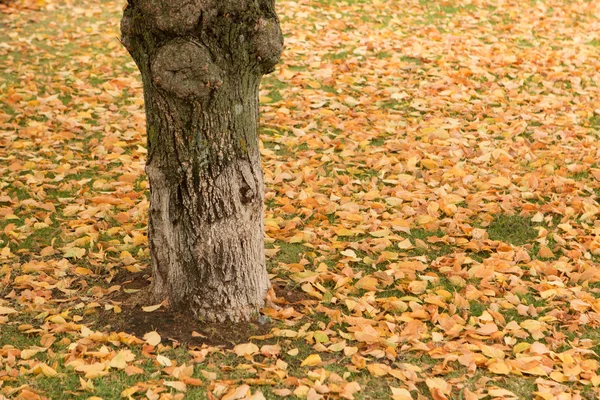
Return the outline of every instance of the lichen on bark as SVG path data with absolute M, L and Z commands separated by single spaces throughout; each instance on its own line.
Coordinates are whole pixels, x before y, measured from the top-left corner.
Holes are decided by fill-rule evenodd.
M 148 149 L 147 171 L 150 183 L 149 240 L 151 253 L 152 281 L 149 294 L 153 301 L 168 300 L 171 307 L 190 311 L 206 320 L 249 320 L 262 307 L 269 284 L 265 263 L 263 236 L 263 182 L 257 132 L 259 82 L 263 74 L 273 71 L 283 49 L 282 35 L 272 0 L 129 0 L 121 23 L 122 41 L 139 67 L 142 76 L 147 117 Z

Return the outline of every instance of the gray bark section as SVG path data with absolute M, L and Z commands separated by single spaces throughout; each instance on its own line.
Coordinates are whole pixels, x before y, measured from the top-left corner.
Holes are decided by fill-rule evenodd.
M 282 49 L 282 36 L 274 9 L 274 0 L 129 0 L 121 25 L 122 41 L 135 60 L 142 74 L 147 117 L 148 157 L 146 170 L 150 181 L 149 236 L 153 279 L 149 294 L 154 302 L 167 298 L 172 308 L 187 310 L 206 320 L 250 320 L 263 305 L 269 282 L 265 264 L 263 233 L 263 182 L 257 133 L 259 81 L 262 75 L 271 71 L 279 59 Z

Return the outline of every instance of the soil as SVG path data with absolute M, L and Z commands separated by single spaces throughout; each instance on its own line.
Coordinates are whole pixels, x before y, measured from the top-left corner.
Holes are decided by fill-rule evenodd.
M 283 305 L 289 305 L 293 306 L 297 310 L 301 308 L 306 302 L 310 302 L 314 301 L 314 298 L 310 296 L 302 290 L 289 285 L 286 281 L 280 280 L 272 281 L 273 288 L 276 294 L 278 299 L 281 300 L 278 304 Z
M 96 329 L 107 331 L 127 332 L 141 338 L 148 332 L 157 331 L 165 344 L 171 342 L 184 345 L 197 346 L 206 345 L 230 348 L 240 343 L 248 342 L 250 337 L 267 335 L 273 326 L 273 321 L 261 315 L 256 321 L 237 323 L 228 322 L 218 323 L 210 323 L 199 321 L 188 313 L 182 313 L 162 307 L 152 312 L 144 312 L 138 302 L 131 300 L 138 296 L 150 284 L 149 275 L 142 272 L 138 273 L 120 272 L 110 284 L 121 284 L 121 290 L 106 298 L 107 302 L 119 304 L 122 311 L 115 314 L 113 310 L 104 310 L 99 313 L 96 323 Z M 310 298 L 305 293 L 286 285 L 284 281 L 275 281 L 273 285 L 279 305 L 290 305 L 297 308 Z M 140 291 L 135 293 L 126 293 L 123 289 Z

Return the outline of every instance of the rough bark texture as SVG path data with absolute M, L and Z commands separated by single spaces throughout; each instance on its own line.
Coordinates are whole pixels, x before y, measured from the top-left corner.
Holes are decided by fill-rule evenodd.
M 142 74 L 147 117 L 148 157 L 146 169 L 150 183 L 149 235 L 152 271 L 150 294 L 154 301 L 168 300 L 171 307 L 187 310 L 206 320 L 249 320 L 262 306 L 270 284 L 265 266 L 263 232 L 263 181 L 257 132 L 259 82 L 263 74 L 271 72 L 278 61 L 284 45 L 273 0 L 129 0 L 121 23 L 122 41 L 134 59 Z

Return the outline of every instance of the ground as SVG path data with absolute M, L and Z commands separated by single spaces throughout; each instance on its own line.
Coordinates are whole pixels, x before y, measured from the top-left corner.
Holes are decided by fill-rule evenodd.
M 192 399 L 288 398 L 405 399 L 537 398 L 599 398 L 600 304 L 599 142 L 600 114 L 600 3 L 592 1 L 401 0 L 395 1 L 277 1 L 287 46 L 282 62 L 261 86 L 261 135 L 267 199 L 265 229 L 269 271 L 275 288 L 257 322 L 248 326 L 210 325 L 171 313 L 164 305 L 149 304 L 132 309 L 128 300 L 148 283 L 145 123 L 139 74 L 118 39 L 118 23 L 125 1 L 20 0 L 0 10 L 0 398 L 37 399 L 187 398 Z

